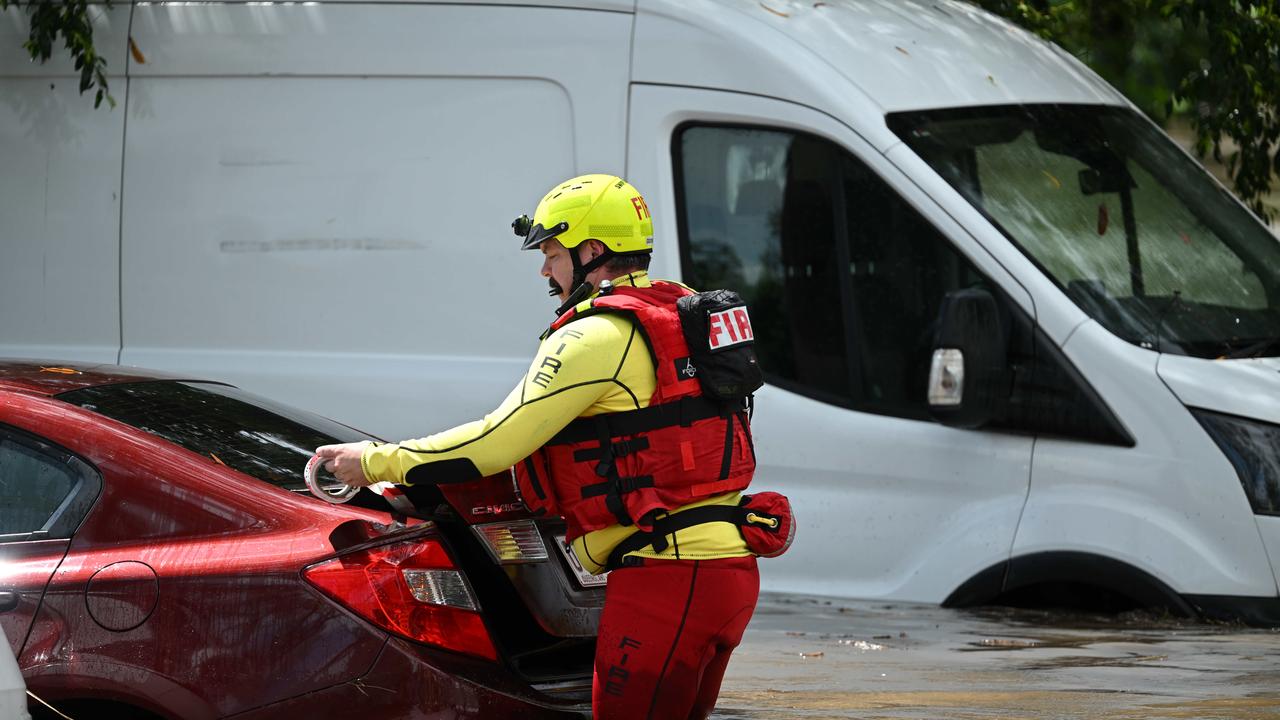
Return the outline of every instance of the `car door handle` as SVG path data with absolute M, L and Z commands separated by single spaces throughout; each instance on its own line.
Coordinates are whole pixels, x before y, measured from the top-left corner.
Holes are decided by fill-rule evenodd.
M 0 612 L 7 612 L 16 609 L 18 606 L 20 597 L 19 593 L 11 591 L 0 591 Z

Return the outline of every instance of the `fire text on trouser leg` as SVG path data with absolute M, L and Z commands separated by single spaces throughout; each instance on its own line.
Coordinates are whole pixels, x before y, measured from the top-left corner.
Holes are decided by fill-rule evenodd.
M 638 641 L 623 635 L 618 648 L 623 651 L 617 662 L 608 669 L 605 686 L 605 693 L 615 696 L 622 696 L 625 691 L 626 684 L 630 676 L 630 671 L 625 668 L 628 658 L 627 649 L 638 649 L 642 644 Z

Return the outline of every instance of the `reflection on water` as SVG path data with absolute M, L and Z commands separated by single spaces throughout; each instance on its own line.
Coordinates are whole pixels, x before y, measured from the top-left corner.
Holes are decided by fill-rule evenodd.
M 729 668 L 714 717 L 720 720 L 770 718 L 1101 718 L 1280 718 L 1280 631 L 1203 623 L 1137 611 L 1111 616 L 999 608 L 952 610 L 930 605 L 874 603 L 766 594 Z

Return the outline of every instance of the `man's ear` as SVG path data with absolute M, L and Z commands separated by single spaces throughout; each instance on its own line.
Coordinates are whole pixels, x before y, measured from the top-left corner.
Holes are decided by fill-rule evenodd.
M 606 249 L 603 243 L 598 240 L 592 239 L 588 241 L 588 251 L 589 255 L 588 260 L 594 260 L 605 252 Z

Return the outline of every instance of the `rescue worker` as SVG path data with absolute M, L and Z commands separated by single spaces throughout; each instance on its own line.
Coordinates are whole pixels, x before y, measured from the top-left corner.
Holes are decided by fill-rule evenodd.
M 693 293 L 680 284 L 649 280 L 647 272 L 653 244 L 653 224 L 641 193 L 619 177 L 595 174 L 573 178 L 550 189 L 531 218 L 522 217 L 513 224 L 526 249 L 544 253 L 541 273 L 562 305 L 523 378 L 496 410 L 478 420 L 420 439 L 388 444 L 357 443 L 322 447 L 316 451 L 339 480 L 356 487 L 383 481 L 412 484 L 465 481 L 515 468 L 522 496 L 533 511 L 564 515 L 576 557 L 593 573 L 611 567 L 594 664 L 593 709 L 596 720 L 706 718 L 713 709 L 731 652 L 738 645 L 758 599 L 757 561 L 736 524 L 716 520 L 737 509 L 756 466 L 746 411 L 704 397 L 693 374 L 675 310 L 677 300 Z M 718 339 L 749 335 L 749 326 L 735 326 L 730 315 Z

